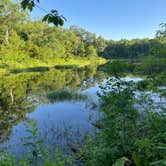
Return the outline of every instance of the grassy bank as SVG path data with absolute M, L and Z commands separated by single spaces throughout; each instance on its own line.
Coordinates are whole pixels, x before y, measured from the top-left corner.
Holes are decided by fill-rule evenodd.
M 76 57 L 78 58 L 74 58 L 62 59 L 58 58 L 44 62 L 38 60 L 30 59 L 20 62 L 20 63 L 15 61 L 5 62 L 0 61 L 0 74 L 10 73 L 12 71 L 34 71 L 41 71 L 54 67 L 64 68 L 67 67 L 67 68 L 78 67 L 78 68 L 90 65 L 98 65 L 105 64 L 106 62 L 106 60 L 102 58 L 96 57 L 90 58 Z

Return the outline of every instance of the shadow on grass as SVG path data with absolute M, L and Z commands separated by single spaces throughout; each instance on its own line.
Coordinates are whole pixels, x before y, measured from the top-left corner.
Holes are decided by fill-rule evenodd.
M 77 68 L 77 65 L 57 65 L 56 64 L 55 69 L 73 69 Z
M 8 68 L 6 67 L 10 67 L 6 64 L 0 64 L 0 68 L 3 69 Z
M 12 69 L 11 68 L 10 73 L 16 73 L 29 72 L 40 72 L 49 71 L 50 68 L 48 67 L 42 66 L 40 67 L 33 67 L 29 68 L 17 69 L 18 68 L 14 69 Z
M 42 72 L 49 71 L 50 67 L 42 66 L 38 67 L 34 67 L 26 68 L 19 69 L 17 68 L 13 69 L 10 69 L 10 73 L 14 73 L 14 74 L 18 73 L 29 72 Z M 77 68 L 77 65 L 56 65 L 54 68 L 59 70 L 64 69 L 73 69 Z

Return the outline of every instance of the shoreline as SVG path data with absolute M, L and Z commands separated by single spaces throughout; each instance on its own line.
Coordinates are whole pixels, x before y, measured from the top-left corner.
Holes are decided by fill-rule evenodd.
M 91 65 L 101 65 L 106 63 L 107 62 L 104 58 L 98 57 L 94 58 L 94 57 L 90 59 L 91 58 L 82 58 L 78 57 L 76 58 L 71 58 L 67 60 L 58 58 L 53 61 L 43 62 L 35 60 L 30 61 L 30 63 L 26 64 L 14 62 L 11 63 L 11 65 L 5 64 L 5 65 L 9 67 L 1 67 L 0 70 L 0 75 L 11 74 L 16 72 L 17 74 L 17 71 L 23 72 L 27 72 L 29 71 L 33 72 L 33 70 L 36 71 L 44 71 L 48 70 L 52 68 L 66 69 L 71 68 L 79 68 Z M 0 62 L 0 66 L 3 66 L 3 63 Z

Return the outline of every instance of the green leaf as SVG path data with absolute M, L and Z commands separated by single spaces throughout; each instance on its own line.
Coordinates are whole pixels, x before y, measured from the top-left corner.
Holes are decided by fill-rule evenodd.
M 128 163 L 130 163 L 130 161 L 125 157 L 123 157 L 117 160 L 116 161 L 113 165 L 114 166 L 124 166 Z
M 162 165 L 166 165 L 166 160 L 160 160 L 150 163 L 150 165 L 157 165 L 158 166 L 162 164 Z
M 47 22 L 48 24 L 51 23 L 52 23 L 56 26 L 60 25 L 61 27 L 64 23 L 65 20 L 66 22 L 66 18 L 64 16 L 60 15 L 59 15 L 57 10 L 51 10 L 50 13 L 46 14 L 43 18 L 42 20 L 43 22 Z

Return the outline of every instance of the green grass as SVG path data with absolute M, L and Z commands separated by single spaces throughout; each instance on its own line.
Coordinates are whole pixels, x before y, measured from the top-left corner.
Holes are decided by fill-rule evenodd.
M 52 68 L 55 67 L 61 69 L 71 68 L 76 67 L 84 67 L 92 64 L 96 64 L 98 65 L 106 63 L 106 60 L 102 58 L 96 57 L 91 58 L 91 59 L 81 57 L 77 57 L 75 58 L 69 58 L 65 60 L 66 59 L 59 58 L 53 59 L 46 62 L 38 61 L 40 60 L 28 59 L 26 60 L 21 62 L 13 61 L 12 60 L 6 61 L 4 62 L 0 61 L 0 66 L 3 66 L 1 67 L 0 68 L 0 74 L 9 73 L 25 72 L 42 71 L 48 70 L 48 68 Z
M 8 71 L 5 69 L 1 69 L 0 67 L 0 74 L 4 74 Z
M 39 67 L 33 67 L 27 68 L 23 69 L 25 68 L 21 69 L 12 69 L 11 68 L 10 73 L 16 73 L 29 72 L 40 72 L 49 71 L 49 67 L 41 66 Z

